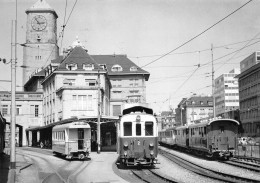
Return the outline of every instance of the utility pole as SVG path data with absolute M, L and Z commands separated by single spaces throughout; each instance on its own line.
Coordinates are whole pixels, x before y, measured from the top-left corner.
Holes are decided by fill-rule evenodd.
M 12 169 L 16 169 L 16 161 L 15 148 L 16 142 L 15 142 L 16 124 L 16 103 L 15 99 L 16 83 L 16 70 L 17 52 L 17 0 L 16 0 L 16 4 L 15 23 L 15 43 L 13 44 L 13 41 L 11 44 L 11 54 L 12 54 L 13 45 L 14 46 L 15 55 L 13 60 L 13 55 L 11 55 L 11 94 L 11 149 L 10 164 L 10 168 Z M 13 20 L 12 22 L 12 28 L 13 26 Z M 12 32 L 13 34 L 13 29 Z M 11 39 L 12 41 L 12 38 Z
M 98 111 L 97 122 L 97 144 L 98 146 L 97 153 L 100 154 L 100 149 L 101 143 L 100 145 L 101 134 L 100 129 L 101 131 L 100 126 L 100 77 L 99 68 L 98 71 L 98 81 L 97 79 L 98 83 L 98 108 L 97 113 Z
M 215 102 L 214 91 L 215 87 L 214 76 L 214 70 L 213 55 L 213 44 L 211 44 L 211 49 L 212 63 L 212 91 L 213 105 L 213 117 L 215 120 Z

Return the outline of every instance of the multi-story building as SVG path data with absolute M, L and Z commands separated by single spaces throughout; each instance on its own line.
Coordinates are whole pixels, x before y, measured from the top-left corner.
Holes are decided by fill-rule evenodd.
M 239 107 L 239 103 L 238 84 L 238 79 L 234 77 L 240 74 L 240 69 L 234 69 L 227 73 L 223 74 L 218 77 L 215 81 L 214 100 L 215 98 L 215 116 L 219 116 L 227 118 L 234 118 L 234 116 L 230 116 L 230 111 L 235 111 L 240 108 Z
M 160 120 L 161 124 L 161 129 L 165 129 L 170 128 L 175 126 L 175 115 L 173 111 L 162 111 L 160 115 L 158 116 Z
M 241 73 L 248 69 L 254 65 L 255 65 L 260 62 L 260 51 L 257 51 L 253 53 L 240 62 L 240 67 Z
M 240 113 L 240 120 L 241 120 L 244 131 L 244 136 L 257 137 L 258 137 L 260 141 L 260 63 L 258 63 L 254 65 L 250 67 L 249 67 L 240 74 L 237 76 L 239 84 L 239 93 Z M 253 55 L 257 55 L 258 52 L 253 54 Z
M 16 136 L 16 140 L 18 144 L 26 145 L 26 135 L 25 130 L 30 127 L 38 126 L 42 126 L 42 116 L 42 96 L 43 96 L 41 92 L 16 92 L 16 123 L 20 128 L 19 135 L 17 130 Z M 0 91 L 1 112 L 3 116 L 6 120 L 6 122 L 10 124 L 11 118 L 11 94 L 10 92 Z M 6 125 L 6 137 L 7 141 L 9 140 L 9 136 L 10 132 L 9 125 Z
M 97 116 L 98 112 L 98 98 L 101 105 L 101 115 L 109 115 L 109 104 L 111 83 L 108 78 L 107 71 L 98 64 L 87 52 L 77 40 L 73 45 L 69 52 L 61 62 L 59 63 L 55 60 L 45 68 L 45 78 L 42 83 L 44 92 L 43 103 L 44 124 L 47 125 L 62 120 L 74 117 Z
M 148 81 L 150 74 L 146 71 L 139 67 L 134 63 L 128 59 L 126 55 L 91 55 L 97 63 L 106 69 L 112 86 L 111 90 L 110 107 L 110 112 L 111 116 L 116 116 L 120 115 L 122 111 L 127 105 L 131 103 L 140 104 L 147 106 L 146 99 L 146 81 Z
M 183 98 L 181 102 L 180 102 L 175 110 L 176 115 L 176 126 L 185 125 L 187 124 L 188 125 L 199 119 L 201 119 L 209 117 L 213 117 L 213 100 L 212 96 L 200 96 L 194 95 L 188 98 Z

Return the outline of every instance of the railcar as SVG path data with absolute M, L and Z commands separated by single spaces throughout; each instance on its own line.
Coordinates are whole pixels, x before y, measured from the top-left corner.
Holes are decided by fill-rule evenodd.
M 1 112 L 0 115 L 0 154 L 4 152 L 5 144 L 5 133 L 6 121 L 4 117 L 3 119 Z
M 140 106 L 136 106 L 123 110 L 123 114 L 120 120 L 118 128 L 118 143 L 117 150 L 119 155 L 119 159 L 121 164 L 129 166 L 144 165 L 151 166 L 157 162 L 158 146 L 158 132 L 157 121 L 154 115 L 152 109 Z
M 176 145 L 176 129 L 175 127 L 171 127 L 173 128 L 164 129 L 158 132 L 158 141 L 160 145 L 165 145 L 171 147 L 175 147 Z
M 189 124 L 191 125 L 177 127 L 171 130 L 175 130 L 172 142 L 175 142 L 175 147 L 179 149 L 183 150 L 207 157 L 218 157 L 227 159 L 233 156 L 238 142 L 237 142 L 239 123 L 238 121 L 231 119 L 212 119 L 206 121 L 195 124 Z M 168 145 L 173 146 L 173 144 L 165 140 L 164 143 Z M 164 133 L 159 133 L 160 137 Z M 158 138 L 163 140 L 163 136 Z
M 79 159 L 83 159 L 87 157 L 89 157 L 89 155 L 91 151 L 91 128 L 89 124 L 85 122 L 81 121 L 75 121 L 77 122 L 73 122 L 65 124 L 54 126 L 52 130 L 52 150 L 54 154 L 58 154 L 66 156 L 67 159 L 77 158 Z

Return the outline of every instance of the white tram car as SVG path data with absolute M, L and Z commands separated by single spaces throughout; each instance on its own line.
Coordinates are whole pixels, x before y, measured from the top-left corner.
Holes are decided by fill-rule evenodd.
M 56 154 L 65 155 L 67 159 L 77 158 L 82 159 L 89 156 L 89 155 L 91 151 L 91 128 L 89 124 L 85 122 L 79 121 L 75 122 L 73 122 L 65 124 L 54 126 L 52 130 L 52 149 L 54 154 Z

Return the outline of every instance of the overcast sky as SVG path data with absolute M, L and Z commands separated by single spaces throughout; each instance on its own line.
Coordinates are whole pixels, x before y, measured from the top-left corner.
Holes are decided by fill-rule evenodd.
M 212 72 L 211 57 L 211 43 L 213 47 L 215 78 L 235 68 L 239 68 L 239 62 L 255 51 L 259 50 L 260 32 L 260 0 L 254 0 L 218 24 L 183 46 L 183 44 L 204 31 L 249 1 L 245 0 L 78 0 L 66 27 L 63 42 L 63 47 L 69 47 L 77 35 L 91 54 L 125 54 L 133 61 L 151 74 L 147 86 L 147 101 L 156 112 L 168 110 L 170 105 L 175 109 L 183 97 L 189 97 L 192 93 L 210 95 L 212 94 L 212 78 L 208 73 Z M 0 41 L 0 58 L 11 59 L 11 21 L 15 19 L 15 0 L 0 0 Z M 25 10 L 33 5 L 37 0 L 18 0 L 18 43 L 25 43 L 26 14 Z M 45 0 L 58 13 L 58 33 L 60 33 L 65 13 L 65 0 Z M 11 80 L 10 65 L 0 64 L 0 80 Z M 0 90 L 10 90 L 11 83 L 6 82 L 0 82 Z M 21 86 L 22 68 L 17 67 L 17 85 Z M 75 2 L 74 0 L 68 0 L 67 13 L 67 19 Z M 18 65 L 22 65 L 22 47 L 18 47 Z M 161 59 L 160 57 L 170 52 L 172 52 Z M 16 90 L 21 90 L 20 86 Z M 199 63 L 201 67 L 197 68 Z

